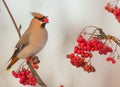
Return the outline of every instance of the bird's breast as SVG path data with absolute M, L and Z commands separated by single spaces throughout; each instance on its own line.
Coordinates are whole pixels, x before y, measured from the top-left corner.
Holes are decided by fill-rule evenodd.
M 46 43 L 48 38 L 48 34 L 46 30 L 44 29 L 37 31 L 33 30 L 31 33 L 30 37 L 29 38 L 29 44 L 18 54 L 19 58 L 25 58 L 29 56 L 35 55 L 43 49 Z
M 29 41 L 30 45 L 29 45 L 34 52 L 35 50 L 35 53 L 37 53 L 42 50 L 46 43 L 48 38 L 48 34 L 46 30 L 47 29 L 41 29 L 37 31 L 33 31 L 30 37 Z

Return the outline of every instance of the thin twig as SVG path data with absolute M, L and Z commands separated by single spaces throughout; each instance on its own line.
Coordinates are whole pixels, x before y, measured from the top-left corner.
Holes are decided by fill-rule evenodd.
M 47 87 L 46 84 L 45 84 L 37 73 L 35 69 L 34 69 L 29 61 L 27 61 L 27 63 L 31 71 L 33 76 L 35 76 L 36 79 L 38 84 L 42 86 L 43 87 Z M 18 34 L 19 38 L 21 38 L 21 32 L 20 34 L 21 24 L 18 29 L 18 27 L 12 15 L 12 14 L 9 9 L 5 1 L 6 0 L 2 0 L 8 12 L 13 23 Z
M 12 14 L 9 9 L 5 1 L 6 0 L 2 0 L 4 5 L 6 8 L 8 12 L 13 23 L 17 32 L 19 36 L 20 39 L 21 37 L 21 35 L 19 31 L 19 28 L 18 28 L 16 23 L 12 15 Z

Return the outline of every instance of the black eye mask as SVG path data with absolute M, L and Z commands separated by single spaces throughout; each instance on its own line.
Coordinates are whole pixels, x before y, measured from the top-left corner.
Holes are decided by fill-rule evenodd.
M 44 20 L 45 16 L 41 18 L 36 17 L 34 17 L 40 21 L 44 22 Z

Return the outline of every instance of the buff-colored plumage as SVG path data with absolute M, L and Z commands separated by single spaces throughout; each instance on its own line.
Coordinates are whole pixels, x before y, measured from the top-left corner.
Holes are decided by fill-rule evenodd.
M 10 64 L 8 65 L 7 70 L 9 70 L 13 65 L 14 64 L 20 59 L 22 58 L 26 58 L 31 56 L 35 56 L 36 54 L 42 50 L 46 43 L 48 38 L 48 34 L 44 26 L 45 26 L 46 22 L 45 24 L 42 20 L 38 20 L 41 18 L 46 17 L 42 15 L 42 14 L 34 12 L 32 12 L 32 14 L 34 17 L 31 21 L 31 22 L 28 28 L 22 36 L 16 45 L 15 49 L 16 47 L 16 49 L 14 53 L 11 58 Z

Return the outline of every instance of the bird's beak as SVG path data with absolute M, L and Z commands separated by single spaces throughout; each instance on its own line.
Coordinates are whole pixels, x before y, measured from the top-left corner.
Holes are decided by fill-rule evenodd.
M 45 20 L 44 18 L 45 23 L 49 23 L 49 21 L 48 16 L 45 16 Z

